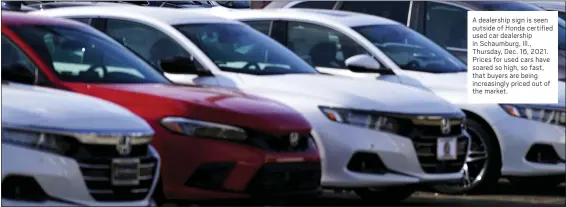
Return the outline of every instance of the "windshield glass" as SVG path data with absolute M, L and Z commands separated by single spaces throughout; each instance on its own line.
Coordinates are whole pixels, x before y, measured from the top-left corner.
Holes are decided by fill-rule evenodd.
M 542 8 L 535 6 L 531 4 L 522 2 L 504 1 L 485 1 L 483 2 L 478 2 L 478 4 L 482 6 L 488 11 L 544 11 Z
M 353 27 L 353 29 L 359 33 L 375 45 L 399 66 L 403 69 L 411 70 L 434 73 L 441 73 L 462 72 L 466 71 L 466 66 L 454 56 L 443 48 L 422 35 L 402 25 L 371 25 L 367 26 Z
M 566 21 L 563 19 L 559 18 L 559 22 L 558 39 L 559 49 L 564 50 L 566 50 Z
M 301 73 L 319 73 L 314 68 L 278 42 L 248 26 L 239 24 L 228 24 L 214 23 L 212 24 L 198 24 L 180 25 L 174 26 L 201 49 L 221 70 L 230 72 L 243 73 L 257 75 L 271 75 Z
M 90 31 L 86 28 L 76 27 L 51 26 L 41 26 L 19 25 L 10 28 L 28 43 L 51 68 L 54 72 L 62 81 L 73 82 L 98 83 L 170 83 L 165 77 L 131 52 L 109 38 L 104 37 Z

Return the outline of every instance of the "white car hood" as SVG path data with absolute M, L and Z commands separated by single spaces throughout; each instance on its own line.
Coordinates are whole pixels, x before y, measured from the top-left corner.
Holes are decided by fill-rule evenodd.
M 261 76 L 239 74 L 245 84 L 246 88 L 256 89 L 260 88 L 282 93 L 291 94 L 308 97 L 314 101 L 319 101 L 320 105 L 390 112 L 423 114 L 456 113 L 462 112 L 457 107 L 430 92 L 409 86 L 383 81 L 367 80 L 336 76 L 313 74 L 296 74 Z
M 2 84 L 2 123 L 7 125 L 26 126 L 49 129 L 54 129 L 87 132 L 126 132 L 153 133 L 151 127 L 142 119 L 126 109 L 115 104 L 93 97 L 69 92 L 41 87 L 9 83 L 11 84 Z

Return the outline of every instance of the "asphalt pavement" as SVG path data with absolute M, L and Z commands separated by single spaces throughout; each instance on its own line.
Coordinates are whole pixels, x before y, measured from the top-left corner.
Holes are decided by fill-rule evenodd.
M 505 182 L 501 182 L 499 187 L 488 194 L 474 195 L 447 195 L 430 192 L 417 192 L 410 198 L 394 206 L 407 206 L 430 207 L 435 206 L 458 207 L 530 207 L 564 207 L 566 203 L 565 197 L 566 191 L 564 184 L 555 188 L 549 189 L 535 189 L 523 186 L 521 187 L 511 185 Z M 353 193 L 347 192 L 338 194 L 331 191 L 325 191 L 319 198 L 304 202 L 300 205 L 306 206 L 376 206 L 363 201 Z M 200 206 L 243 206 L 247 204 L 238 204 L 238 202 L 231 202 L 225 201 L 223 202 L 213 202 L 201 203 Z M 176 204 L 170 203 L 163 206 L 171 207 L 180 206 L 189 206 L 186 204 Z M 197 203 L 190 206 L 199 206 Z

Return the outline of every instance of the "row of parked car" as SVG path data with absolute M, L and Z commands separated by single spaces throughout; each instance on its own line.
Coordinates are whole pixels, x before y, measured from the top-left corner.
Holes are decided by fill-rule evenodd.
M 355 191 L 361 198 L 376 202 L 395 202 L 408 198 L 417 188 L 430 186 L 443 193 L 485 192 L 503 176 L 514 183 L 539 187 L 553 187 L 565 181 L 565 131 L 566 118 L 564 82 L 560 81 L 559 103 L 542 105 L 524 104 L 488 104 L 474 105 L 466 103 L 466 64 L 439 44 L 396 20 L 360 13 L 315 9 L 230 9 L 220 6 L 160 8 L 163 4 L 157 6 L 116 3 L 71 2 L 73 6 L 49 7 L 47 2 L 34 12 L 2 12 L 2 79 L 3 83 L 2 152 L 2 202 L 27 205 L 150 205 L 150 201 L 246 198 L 272 199 L 316 196 L 325 188 Z M 444 29 L 436 32 L 449 33 L 453 30 Z M 528 4 L 519 2 L 506 2 L 519 5 Z

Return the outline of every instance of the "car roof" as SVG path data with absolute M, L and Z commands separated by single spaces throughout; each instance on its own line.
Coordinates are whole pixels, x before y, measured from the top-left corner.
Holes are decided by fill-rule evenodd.
M 77 2 L 71 1 L 73 2 L 52 2 L 44 3 L 30 4 L 26 6 L 28 6 L 36 8 L 46 7 L 47 8 L 70 7 L 68 6 L 110 6 L 123 5 L 138 6 L 136 5 L 120 2 Z
M 487 7 L 493 6 L 495 4 L 513 4 L 517 5 L 524 4 L 528 4 L 530 3 L 519 1 L 446 1 L 453 4 L 459 5 L 470 8 L 483 10 Z
M 70 20 L 58 18 L 47 18 L 39 16 L 29 15 L 26 13 L 10 11 L 2 11 L 2 24 L 13 25 L 17 24 L 22 25 L 20 24 L 49 25 L 54 25 L 77 26 L 86 26 L 81 23 Z
M 194 23 L 239 23 L 236 21 L 230 20 L 207 14 L 191 12 L 192 9 L 166 8 L 157 7 L 135 6 L 126 6 L 113 6 L 109 7 L 99 6 L 72 7 L 51 9 L 47 10 L 29 12 L 32 13 L 39 13 L 71 16 L 76 15 L 76 16 L 85 15 L 109 16 L 118 17 L 125 17 L 133 19 L 153 19 L 172 25 Z M 194 9 L 200 9 L 199 7 Z
M 217 7 L 219 8 L 207 8 L 191 9 L 203 13 L 210 13 L 222 17 L 230 19 L 241 20 L 266 19 L 264 18 L 275 19 L 296 19 L 298 18 L 318 22 L 327 22 L 331 20 L 350 27 L 359 26 L 379 24 L 399 24 L 399 23 L 389 19 L 381 17 L 358 13 L 344 11 L 317 9 L 289 9 L 285 8 L 279 9 L 230 9 Z M 226 10 L 223 13 L 222 10 Z

